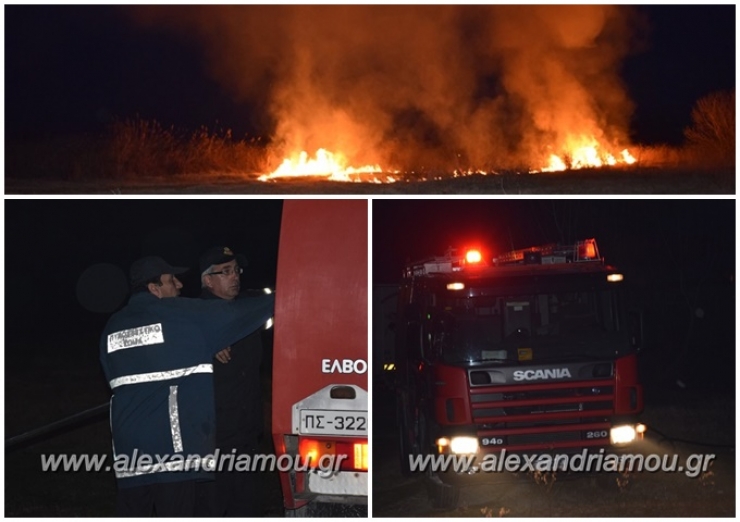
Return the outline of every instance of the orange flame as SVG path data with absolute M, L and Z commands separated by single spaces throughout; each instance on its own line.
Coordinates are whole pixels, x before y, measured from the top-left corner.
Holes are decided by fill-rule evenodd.
M 368 165 L 357 168 L 348 165 L 347 159 L 340 153 L 333 153 L 322 148 L 317 150 L 315 157 L 310 158 L 307 152 L 303 151 L 291 158 L 286 158 L 276 170 L 270 174 L 258 177 L 259 181 L 267 181 L 279 178 L 292 178 L 308 176 L 321 177 L 331 181 L 352 182 L 368 181 L 378 183 L 387 182 L 396 182 L 395 178 L 388 176 L 382 181 L 373 175 L 382 173 L 383 169 L 378 165 Z
M 378 165 L 367 165 L 357 168 L 348 165 L 348 161 L 343 153 L 333 153 L 320 147 L 313 158 L 304 150 L 283 160 L 279 167 L 271 173 L 259 176 L 257 180 L 265 182 L 283 178 L 312 177 L 341 182 L 392 183 L 403 180 L 398 171 L 385 170 Z M 568 137 L 566 146 L 562 147 L 560 155 L 552 153 L 546 160 L 548 166 L 538 169 L 529 171 L 530 173 L 553 172 L 610 166 L 635 164 L 636 160 L 626 148 L 617 153 L 611 153 L 593 137 Z M 475 175 L 487 175 L 489 172 L 473 169 L 463 170 L 457 169 L 452 174 L 453 178 Z M 433 178 L 442 179 L 441 175 Z
M 563 155 L 551 154 L 546 167 L 531 172 L 549 172 L 564 171 L 568 169 L 598 168 L 606 166 L 613 166 L 622 164 L 629 165 L 633 164 L 637 161 L 625 148 L 616 156 L 604 149 L 594 137 L 569 137 Z

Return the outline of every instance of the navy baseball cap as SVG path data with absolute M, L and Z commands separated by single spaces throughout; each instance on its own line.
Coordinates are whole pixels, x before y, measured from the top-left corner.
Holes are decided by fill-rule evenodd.
M 229 247 L 221 246 L 211 248 L 202 254 L 200 260 L 200 274 L 204 273 L 207 269 L 213 265 L 218 265 L 229 262 L 236 259 L 238 266 L 245 268 L 248 264 L 248 260 L 243 255 L 235 254 Z
M 147 256 L 134 261 L 131 267 L 130 274 L 130 280 L 133 287 L 165 274 L 170 274 L 177 275 L 187 272 L 189 268 L 181 267 L 173 267 L 160 257 L 156 256 Z

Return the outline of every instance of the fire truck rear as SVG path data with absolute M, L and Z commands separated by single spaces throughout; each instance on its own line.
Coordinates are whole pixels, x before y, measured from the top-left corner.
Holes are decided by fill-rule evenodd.
M 622 291 L 623 275 L 600 257 L 594 238 L 566 246 L 548 245 L 509 252 L 486 262 L 479 249 L 460 253 L 449 251 L 444 255 L 409 264 L 405 269 L 399 300 L 396 348 L 398 383 L 398 415 L 402 471 L 410 473 L 412 459 L 432 454 L 476 456 L 474 462 L 483 462 L 487 456 L 560 454 L 623 447 L 641 438 L 644 427 L 636 422 L 643 407 L 642 388 L 638 380 L 636 357 L 642 339 L 640 314 L 625 314 Z M 458 473 L 426 469 L 432 503 L 437 507 L 452 508 L 458 503 L 460 479 L 481 470 L 475 466 Z
M 368 490 L 367 325 L 367 200 L 287 200 L 283 206 L 276 289 L 273 386 L 272 431 L 284 500 L 285 516 L 366 515 Z

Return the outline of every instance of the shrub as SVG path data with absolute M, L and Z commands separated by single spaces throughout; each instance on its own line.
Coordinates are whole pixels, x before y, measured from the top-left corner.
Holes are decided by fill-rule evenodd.
M 691 157 L 698 158 L 700 163 L 725 166 L 734 165 L 735 159 L 735 91 L 720 91 L 708 95 L 698 100 L 692 111 L 691 117 L 692 125 L 684 130 L 684 134 Z
M 114 122 L 109 129 L 110 138 L 109 142 L 110 154 L 115 170 L 114 175 L 118 177 L 135 177 L 147 175 L 154 176 L 177 173 L 178 142 L 173 128 L 165 129 L 155 120 L 145 120 L 137 116 L 132 119 Z
M 234 140 L 230 130 L 212 130 L 202 127 L 190 135 L 173 127 L 165 128 L 156 121 L 145 120 L 138 117 L 114 123 L 109 130 L 109 149 L 116 176 L 137 178 L 155 176 L 218 174 L 261 174 L 267 172 L 270 149 L 258 138 Z

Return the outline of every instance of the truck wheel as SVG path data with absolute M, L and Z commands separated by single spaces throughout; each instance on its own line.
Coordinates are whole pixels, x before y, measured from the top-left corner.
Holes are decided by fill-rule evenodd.
M 456 509 L 459 501 L 460 494 L 460 490 L 459 486 L 444 483 L 436 474 L 431 474 L 427 479 L 427 491 L 430 502 L 434 509 L 447 510 L 452 510 Z
M 405 401 L 400 396 L 397 401 L 397 411 L 399 442 L 399 462 L 402 475 L 407 477 L 411 475 L 410 465 L 409 464 L 409 457 L 412 452 L 412 445 L 410 439 L 410 429 L 405 405 Z
M 427 469 L 425 474 L 426 488 L 430 503 L 434 509 L 447 510 L 452 510 L 456 508 L 459 502 L 460 490 L 459 486 L 443 482 L 435 471 L 431 469 Z M 420 446 L 422 454 L 426 454 L 431 453 L 432 448 L 429 430 L 429 426 L 425 414 L 419 415 L 419 432 Z

